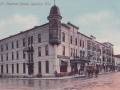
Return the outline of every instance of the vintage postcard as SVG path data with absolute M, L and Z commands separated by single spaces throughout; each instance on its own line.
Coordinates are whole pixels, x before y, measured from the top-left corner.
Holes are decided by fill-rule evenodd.
M 119 80 L 120 72 L 120 34 L 120 12 L 120 0 L 58 0 L 0 0 L 0 90 L 119 90 L 120 78 Z

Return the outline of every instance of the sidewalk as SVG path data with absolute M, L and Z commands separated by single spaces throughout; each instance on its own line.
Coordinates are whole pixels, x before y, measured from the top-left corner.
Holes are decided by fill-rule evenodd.
M 31 79 L 36 80 L 59 80 L 64 79 L 77 78 L 81 78 L 85 76 L 83 75 L 79 75 L 77 74 L 73 76 L 69 76 L 59 77 L 47 77 L 35 78 L 7 78 L 9 79 L 13 79 L 26 80 L 30 79 L 33 80 Z M 113 73 L 117 73 L 115 72 L 103 72 L 99 73 L 99 75 Z

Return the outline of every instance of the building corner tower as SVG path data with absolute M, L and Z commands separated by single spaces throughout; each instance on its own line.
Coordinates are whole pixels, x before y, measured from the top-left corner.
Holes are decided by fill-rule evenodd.
M 61 16 L 59 8 L 55 5 L 53 6 L 52 6 L 48 17 L 47 18 L 49 21 L 49 43 L 53 46 L 54 50 L 53 49 L 54 53 L 54 59 L 53 63 L 54 61 L 53 66 L 54 70 L 53 68 L 54 71 L 53 72 L 55 71 L 60 72 L 59 63 L 59 59 L 58 61 L 57 54 L 58 50 L 57 49 L 59 44 L 61 44 L 61 24 L 62 16 Z

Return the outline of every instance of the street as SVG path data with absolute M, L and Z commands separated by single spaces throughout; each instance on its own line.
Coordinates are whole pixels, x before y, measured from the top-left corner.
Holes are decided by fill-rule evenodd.
M 0 79 L 0 90 L 120 90 L 120 72 L 118 72 L 116 73 L 105 74 L 99 75 L 96 79 L 95 77 L 91 78 L 76 78 L 57 80 L 30 80 L 32 79 L 26 80 L 13 79 L 9 79 L 3 78 L 5 79 Z

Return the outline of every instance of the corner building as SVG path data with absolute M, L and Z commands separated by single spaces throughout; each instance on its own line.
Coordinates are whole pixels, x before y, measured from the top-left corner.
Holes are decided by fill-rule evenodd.
M 8 37 L 1 40 L 0 41 L 0 74 L 5 77 L 22 77 L 32 75 L 36 75 L 41 72 L 43 76 L 53 76 L 55 71 L 59 72 L 58 73 L 62 72 L 66 72 L 68 73 L 77 68 L 82 68 L 83 71 L 86 65 L 90 64 L 94 65 L 98 67 L 100 71 L 104 70 L 104 72 L 113 71 L 115 66 L 114 59 L 114 55 L 113 46 L 110 42 L 102 43 L 97 42 L 95 37 L 91 35 L 90 37 L 87 36 L 79 32 L 79 28 L 71 23 L 69 22 L 65 24 L 61 22 L 62 18 L 59 8 L 55 5 L 51 8 L 48 18 L 47 16 L 48 21 L 49 22 L 40 26 L 36 26 L 33 28 Z M 109 68 L 110 70 L 107 69 Z

